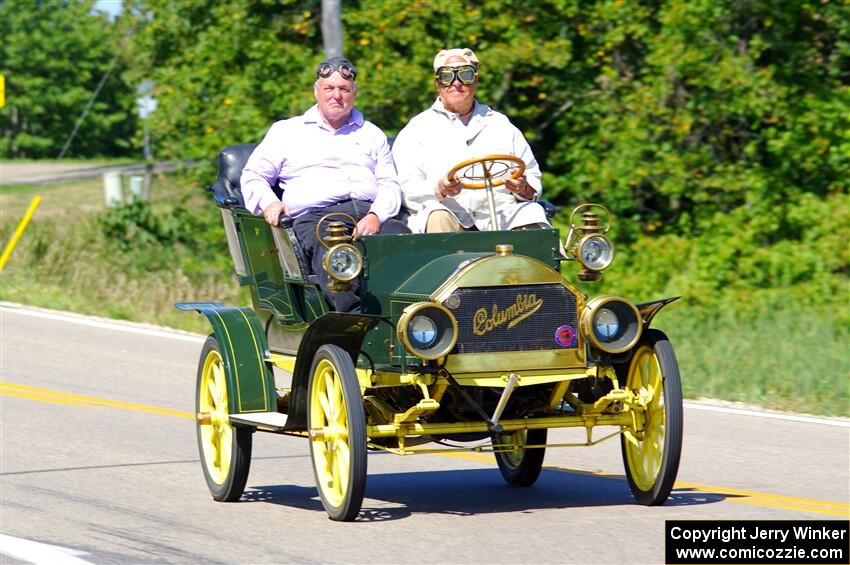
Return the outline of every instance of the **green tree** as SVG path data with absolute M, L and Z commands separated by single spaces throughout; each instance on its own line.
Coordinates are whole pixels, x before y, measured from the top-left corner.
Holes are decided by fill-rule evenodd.
M 91 14 L 93 0 L 0 0 L 0 69 L 6 80 L 6 106 L 0 110 L 0 157 L 56 158 L 103 77 L 109 72 L 96 100 L 89 110 L 66 154 L 72 156 L 125 155 L 130 150 L 135 133 L 136 115 L 133 89 L 121 78 L 125 66 L 120 56 L 122 44 L 117 25 L 102 14 Z
M 342 6 L 346 53 L 360 68 L 358 107 L 391 136 L 435 99 L 431 62 L 439 48 L 472 46 L 481 60 L 479 99 L 510 116 L 531 142 L 544 171 L 544 195 L 568 211 L 578 201 L 601 201 L 615 213 L 620 273 L 611 283 L 642 296 L 651 281 L 708 304 L 720 293 L 811 284 L 808 295 L 830 301 L 848 272 L 848 179 L 850 175 L 850 4 L 841 0 L 657 0 L 535 0 L 408 0 L 349 0 Z M 186 2 L 155 1 L 132 3 L 139 23 L 138 65 L 157 82 L 160 107 L 153 122 L 163 155 L 198 158 L 210 164 L 222 145 L 259 140 L 273 120 L 302 113 L 312 102 L 313 67 L 321 59 L 320 0 L 265 0 Z

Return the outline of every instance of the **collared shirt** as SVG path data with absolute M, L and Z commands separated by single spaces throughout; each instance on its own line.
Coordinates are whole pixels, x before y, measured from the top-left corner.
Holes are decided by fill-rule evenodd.
M 274 123 L 250 157 L 241 175 L 240 184 L 246 208 L 254 214 L 261 214 L 266 207 L 278 199 L 270 187 L 279 182 L 284 191 L 282 199 L 292 217 L 297 217 L 314 208 L 322 208 L 341 201 L 351 199 L 373 202 L 370 209 L 383 222 L 399 212 L 401 197 L 395 168 L 385 134 L 375 125 L 365 120 L 358 110 L 353 110 L 347 123 L 335 131 L 323 120 L 315 104 L 303 115 Z
M 521 132 L 502 114 L 475 100 L 469 124 L 464 125 L 459 115 L 447 110 L 438 97 L 432 107 L 414 117 L 399 133 L 393 145 L 393 154 L 399 175 L 405 205 L 413 213 L 408 223 L 414 232 L 423 232 L 428 215 L 437 208 L 451 211 L 465 228 L 474 226 L 482 230 L 490 230 L 490 213 L 485 190 L 462 190 L 458 196 L 438 201 L 435 192 L 438 180 L 446 175 L 453 166 L 465 160 L 490 154 L 509 154 L 522 159 L 526 165 L 525 176 L 538 197 L 542 191 L 541 172 L 531 149 Z M 509 229 L 519 226 L 537 223 L 548 224 L 541 205 L 521 199 L 503 186 L 493 188 L 499 229 Z

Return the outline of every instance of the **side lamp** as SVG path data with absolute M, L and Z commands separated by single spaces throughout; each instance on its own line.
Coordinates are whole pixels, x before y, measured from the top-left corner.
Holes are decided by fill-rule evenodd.
M 326 229 L 327 235 L 322 238 L 320 227 L 324 219 L 335 214 L 330 214 L 321 219 L 316 228 L 318 240 L 328 248 L 322 263 L 323 267 L 330 277 L 332 282 L 328 285 L 328 290 L 332 292 L 344 292 L 350 290 L 352 281 L 358 277 L 362 271 L 363 263 L 363 257 L 358 248 L 351 243 L 353 239 L 346 231 L 346 223 L 339 221 L 330 221 Z M 352 223 L 357 223 L 351 218 Z M 346 214 L 334 213 L 341 215 Z
M 602 277 L 602 271 L 609 267 L 614 257 L 614 248 L 612 242 L 605 234 L 609 231 L 611 224 L 611 214 L 603 205 L 591 203 L 585 203 L 578 206 L 573 210 L 569 218 L 570 230 L 564 244 L 568 260 L 577 260 L 583 267 L 576 276 L 582 281 L 599 281 Z M 607 222 L 605 226 L 600 225 L 600 212 L 604 212 Z M 574 220 L 576 216 L 581 210 L 581 224 L 576 224 Z

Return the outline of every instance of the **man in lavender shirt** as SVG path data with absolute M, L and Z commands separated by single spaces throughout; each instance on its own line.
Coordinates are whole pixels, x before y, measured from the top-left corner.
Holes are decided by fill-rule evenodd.
M 295 232 L 325 295 L 336 311 L 359 311 L 359 280 L 346 292 L 329 292 L 330 279 L 321 264 L 326 248 L 316 239 L 316 226 L 321 218 L 332 212 L 342 212 L 354 217 L 356 224 L 336 215 L 332 221 L 344 221 L 355 237 L 391 233 L 411 233 L 405 224 L 393 218 L 400 210 L 401 193 L 386 136 L 377 126 L 365 120 L 354 104 L 357 91 L 356 68 L 346 58 L 334 57 L 319 64 L 313 90 L 317 103 L 301 116 L 275 122 L 252 154 L 243 170 L 240 182 L 246 208 L 256 215 L 262 214 L 270 225 L 277 226 L 282 215 L 292 216 Z M 271 187 L 278 183 L 283 190 L 282 199 L 278 199 Z

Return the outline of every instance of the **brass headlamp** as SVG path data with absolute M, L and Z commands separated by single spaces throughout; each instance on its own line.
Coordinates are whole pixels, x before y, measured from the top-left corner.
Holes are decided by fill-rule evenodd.
M 322 261 L 323 267 L 330 277 L 332 282 L 328 285 L 328 290 L 332 292 L 344 292 L 350 290 L 352 281 L 360 275 L 363 265 L 363 258 L 359 250 L 351 243 L 353 239 L 350 235 L 346 233 L 347 229 L 345 223 L 341 221 L 330 221 L 326 227 L 327 235 L 323 237 L 320 230 L 322 222 L 333 215 L 347 216 L 355 226 L 355 220 L 346 214 L 334 213 L 324 217 L 317 223 L 316 230 L 317 239 L 328 249 Z
M 569 218 L 570 230 L 564 244 L 569 259 L 580 261 L 582 268 L 577 275 L 578 279 L 584 281 L 599 281 L 602 277 L 602 271 L 612 264 L 614 256 L 613 244 L 605 234 L 609 231 L 611 223 L 611 214 L 603 205 L 591 203 L 586 203 L 578 206 L 573 210 Z M 600 216 L 599 212 L 603 212 L 607 218 L 607 226 L 600 225 Z M 574 221 L 575 216 L 581 210 L 581 225 L 577 225 Z

